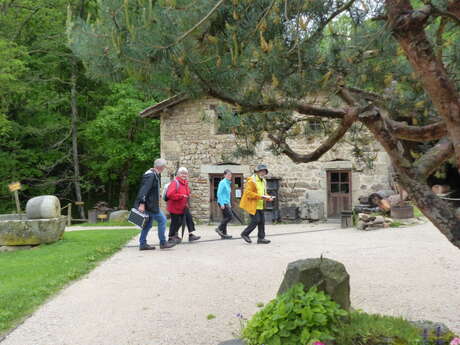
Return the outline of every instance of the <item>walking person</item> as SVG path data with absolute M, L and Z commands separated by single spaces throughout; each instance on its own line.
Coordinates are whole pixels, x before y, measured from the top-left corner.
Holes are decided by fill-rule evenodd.
M 265 201 L 273 201 L 273 197 L 266 194 L 266 181 L 264 177 L 268 174 L 268 169 L 266 165 L 261 164 L 256 167 L 253 175 L 247 179 L 243 196 L 240 203 L 240 207 L 250 214 L 250 223 L 241 234 L 241 238 L 248 243 L 252 242 L 249 236 L 252 231 L 257 227 L 258 229 L 258 237 L 257 244 L 266 244 L 270 243 L 270 240 L 265 239 L 265 224 L 264 211 Z
M 148 170 L 144 173 L 134 207 L 138 209 L 140 212 L 145 213 L 149 216 L 148 221 L 142 229 L 139 241 L 139 250 L 154 250 L 156 247 L 147 244 L 147 236 L 155 220 L 158 225 L 158 235 L 160 242 L 160 249 L 172 248 L 176 243 L 166 241 L 165 233 L 166 231 L 166 218 L 160 209 L 159 205 L 161 185 L 161 174 L 164 170 L 166 166 L 166 161 L 160 158 L 154 161 L 154 167 Z
M 219 236 L 223 239 L 230 239 L 233 237 L 227 233 L 227 225 L 233 218 L 232 214 L 231 205 L 231 190 L 232 172 L 227 168 L 224 172 L 224 177 L 219 183 L 217 193 L 217 202 L 222 211 L 223 218 L 220 224 L 215 230 Z
M 192 217 L 189 209 L 189 202 L 191 191 L 188 182 L 188 170 L 184 167 L 179 167 L 176 178 L 170 183 L 166 192 L 167 198 L 167 209 L 171 217 L 171 221 L 169 231 L 169 242 L 180 243 L 182 239 L 178 236 L 178 232 L 181 226 L 187 224 L 189 233 L 189 242 L 197 241 L 201 238 L 192 233 L 196 230 L 195 229 Z

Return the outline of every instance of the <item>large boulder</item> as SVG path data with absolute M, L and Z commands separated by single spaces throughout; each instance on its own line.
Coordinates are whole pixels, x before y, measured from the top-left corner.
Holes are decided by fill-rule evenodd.
M 61 216 L 61 208 L 59 199 L 55 196 L 51 195 L 44 195 L 29 199 L 26 205 L 26 214 L 28 219 L 44 219 L 57 218 Z
M 322 258 L 309 259 L 299 260 L 288 264 L 287 270 L 279 289 L 278 294 L 282 294 L 297 283 L 302 283 L 307 291 L 314 286 L 328 295 L 345 310 L 350 310 L 350 292 L 349 275 L 342 263 L 330 259 Z
M 115 211 L 110 213 L 109 217 L 109 221 L 112 222 L 126 222 L 128 218 L 129 212 L 128 210 L 118 210 L 120 211 Z
M 58 218 L 44 219 L 26 219 L 26 215 L 2 215 L 0 218 L 0 246 L 12 246 L 35 245 L 43 243 L 51 243 L 57 241 L 62 238 L 65 229 L 66 221 L 66 217 L 62 216 Z

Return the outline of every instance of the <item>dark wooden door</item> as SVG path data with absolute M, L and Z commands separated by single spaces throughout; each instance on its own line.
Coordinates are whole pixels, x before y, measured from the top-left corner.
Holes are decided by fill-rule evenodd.
M 351 170 L 331 170 L 327 172 L 328 198 L 328 217 L 335 218 L 340 217 L 340 213 L 345 210 L 351 210 L 352 206 L 352 195 Z
M 223 174 L 210 174 L 210 217 L 212 222 L 220 222 L 222 219 L 222 213 L 220 208 L 217 202 L 217 191 L 219 182 L 223 179 Z M 244 219 L 244 212 L 239 207 L 239 203 L 241 199 L 243 193 L 244 183 L 243 174 L 232 174 L 232 186 L 231 197 L 232 207 L 234 211 L 239 215 L 242 220 Z M 238 222 L 234 218 L 233 222 Z

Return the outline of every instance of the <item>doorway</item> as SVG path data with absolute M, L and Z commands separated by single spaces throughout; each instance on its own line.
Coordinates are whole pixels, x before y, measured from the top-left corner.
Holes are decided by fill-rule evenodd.
M 333 218 L 340 218 L 341 212 L 346 210 L 349 211 L 352 209 L 352 187 L 351 170 L 327 170 L 327 183 L 328 217 Z
M 222 174 L 209 174 L 210 186 L 210 220 L 217 223 L 222 220 L 222 213 L 220 208 L 217 202 L 217 191 L 219 182 L 224 178 Z M 244 183 L 243 174 L 238 174 L 234 173 L 232 176 L 232 182 L 231 199 L 232 207 L 239 217 L 244 221 L 244 212 L 239 208 L 239 204 L 243 193 Z M 232 222 L 238 222 L 234 218 Z

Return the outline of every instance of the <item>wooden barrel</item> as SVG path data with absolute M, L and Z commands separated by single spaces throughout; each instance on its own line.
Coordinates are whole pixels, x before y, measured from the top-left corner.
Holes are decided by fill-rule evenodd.
M 61 208 L 59 199 L 55 196 L 51 195 L 45 195 L 43 196 L 35 197 L 29 200 L 26 205 L 26 214 L 28 219 L 43 219 L 56 218 L 60 217 L 61 213 Z

